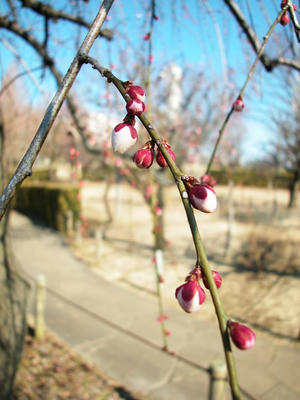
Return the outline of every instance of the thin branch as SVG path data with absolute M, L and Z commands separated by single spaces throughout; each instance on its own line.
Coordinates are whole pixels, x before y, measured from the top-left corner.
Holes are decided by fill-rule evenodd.
M 60 73 L 55 66 L 55 62 L 53 58 L 49 54 L 47 50 L 36 38 L 14 21 L 11 24 L 6 17 L 0 17 L 0 26 L 10 31 L 25 40 L 39 55 L 42 59 L 44 64 L 48 67 L 56 81 L 58 88 L 63 78 L 63 77 Z M 73 99 L 69 93 L 66 100 L 68 108 L 77 130 L 81 138 L 86 149 L 92 153 L 98 153 L 100 151 L 88 145 L 88 141 L 83 128 L 77 115 L 77 108 Z
M 32 76 L 32 72 L 39 70 L 40 70 L 45 67 L 42 65 L 31 69 L 28 71 L 26 70 L 20 73 L 19 73 L 12 78 L 1 88 L 0 93 L 0 98 L 6 90 L 18 79 L 21 77 L 30 73 Z
M 46 4 L 40 1 L 32 0 L 21 0 L 22 6 L 28 8 L 41 15 L 55 20 L 66 20 L 89 29 L 91 24 L 86 21 L 81 17 L 72 15 L 59 10 L 55 9 L 48 4 Z M 105 29 L 100 31 L 99 36 L 106 38 L 108 40 L 112 40 L 113 36 L 113 31 L 109 29 Z
M 244 94 L 246 88 L 252 77 L 257 65 L 263 54 L 265 47 L 281 17 L 286 11 L 287 7 L 285 7 L 278 15 L 274 22 L 273 22 L 264 38 L 263 42 L 257 52 L 257 55 L 250 69 L 246 79 L 243 85 L 238 94 L 237 99 L 242 98 Z M 216 142 L 211 156 L 206 169 L 206 174 L 209 174 L 216 152 L 220 142 L 230 118 L 234 111 L 233 105 L 232 105 L 219 131 L 219 134 Z
M 152 140 L 154 140 L 164 157 L 172 174 L 179 191 L 182 202 L 185 210 L 192 235 L 197 255 L 197 263 L 199 264 L 208 282 L 218 321 L 224 349 L 232 395 L 233 400 L 240 400 L 240 395 L 236 370 L 227 328 L 227 316 L 225 312 L 217 289 L 215 284 L 202 241 L 194 214 L 188 198 L 184 182 L 185 177 L 172 159 L 167 150 L 163 145 L 158 134 L 145 115 L 143 113 L 139 118 Z M 82 62 L 91 64 L 97 71 L 117 88 L 126 102 L 131 100 L 125 89 L 122 81 L 117 78 L 111 71 L 103 67 L 94 59 L 88 56 L 83 55 L 81 58 Z
M 261 47 L 260 41 L 253 30 L 249 25 L 244 15 L 239 7 L 234 0 L 223 0 L 228 7 L 240 26 L 247 37 L 255 53 L 257 53 Z M 300 63 L 295 60 L 287 59 L 282 57 L 276 58 L 271 58 L 265 53 L 263 53 L 260 58 L 260 60 L 264 66 L 267 71 L 270 72 L 276 67 L 281 65 L 283 66 L 287 66 L 296 70 L 300 72 Z M 290 11 L 292 18 L 294 24 L 294 19 L 295 13 Z
M 16 8 L 12 0 L 7 0 L 8 3 L 11 10 L 13 16 L 16 21 L 17 19 L 17 17 Z
M 44 39 L 43 46 L 46 50 L 47 48 L 49 36 L 49 19 L 50 18 L 46 17 L 44 19 Z
M 12 45 L 6 40 L 2 38 L 0 38 L 1 43 L 10 51 L 23 66 L 23 67 L 31 80 L 40 93 L 45 94 L 45 92 L 40 85 L 37 79 L 36 79 L 32 73 L 34 69 L 30 69 L 27 63 L 26 62 L 20 55 Z M 10 80 L 10 83 L 3 88 L 2 88 L 0 92 L 0 96 L 12 82 Z M 43 66 L 41 67 L 35 68 L 35 70 L 43 68 Z M 15 80 L 13 77 L 13 81 Z
M 93 23 L 62 81 L 60 86 L 52 100 L 49 104 L 43 119 L 27 151 L 0 198 L 0 219 L 4 215 L 9 203 L 14 195 L 17 188 L 23 181 L 24 179 L 32 174 L 32 167 L 54 122 L 63 103 L 77 76 L 80 70 L 82 64 L 80 60 L 80 54 L 87 54 L 92 46 L 94 42 L 99 35 L 100 29 L 113 2 L 113 0 L 104 0 Z

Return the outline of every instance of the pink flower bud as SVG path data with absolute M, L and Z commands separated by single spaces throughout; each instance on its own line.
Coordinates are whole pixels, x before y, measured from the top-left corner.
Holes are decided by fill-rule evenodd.
M 233 104 L 233 107 L 234 111 L 240 112 L 244 109 L 244 105 L 245 106 L 243 101 L 242 98 L 239 97 Z
M 131 99 L 137 99 L 143 102 L 145 101 L 145 92 L 142 87 L 138 86 L 137 86 L 132 85 L 127 88 L 127 92 Z
M 289 24 L 290 20 L 289 16 L 286 14 L 285 14 L 281 17 L 280 21 L 279 21 L 282 26 L 287 26 L 285 25 Z
M 166 315 L 159 315 L 161 316 L 157 317 L 157 322 L 160 323 L 166 320 L 168 320 L 168 316 Z
M 159 149 L 156 156 L 156 160 L 159 165 L 161 168 L 165 168 L 167 167 L 167 163 L 161 151 Z M 170 155 L 173 161 L 174 159 L 175 161 L 175 155 L 171 148 L 167 148 L 167 150 Z
M 216 271 L 212 270 L 213 277 L 217 288 L 220 288 L 222 284 L 222 278 L 220 274 Z M 204 285 L 208 290 L 209 288 L 209 286 L 207 280 L 205 276 L 203 276 L 203 281 Z
M 196 311 L 200 309 L 205 300 L 205 293 L 200 284 L 197 280 L 190 280 L 179 286 L 176 290 L 175 295 L 179 303 L 183 310 L 189 313 Z
M 149 61 L 151 64 L 154 60 L 154 57 L 155 56 L 151 55 L 149 57 Z
M 123 153 L 125 152 L 136 143 L 138 135 L 136 130 L 132 124 L 128 123 L 121 123 L 116 126 L 112 132 L 112 147 L 115 152 Z
M 145 110 L 145 104 L 140 100 L 136 99 L 132 99 L 127 103 L 126 108 L 127 112 L 132 115 L 135 115 L 140 116 Z
M 155 15 L 154 14 L 154 18 L 153 16 L 154 20 L 158 21 L 160 19 L 159 16 Z
M 212 176 L 208 174 L 204 174 L 200 179 L 201 179 L 201 183 L 204 183 L 212 187 L 216 185 L 216 179 Z
M 151 195 L 153 192 L 153 187 L 149 185 L 149 186 L 146 187 L 145 194 L 145 198 L 148 199 L 149 199 Z
M 134 154 L 133 160 L 137 166 L 137 167 L 142 168 L 148 168 L 152 165 L 154 157 L 154 152 L 152 148 L 143 148 L 139 150 Z
M 155 209 L 155 213 L 157 216 L 161 216 L 162 214 L 162 208 L 158 206 L 156 206 Z
M 241 324 L 237 322 L 229 321 L 228 324 L 229 331 L 231 338 L 233 342 L 239 349 L 244 350 L 254 347 L 256 335 L 255 334 L 248 326 Z
M 206 184 L 197 183 L 193 185 L 192 186 L 189 191 L 189 197 L 190 201 L 194 208 L 206 213 L 210 213 L 215 211 L 217 207 L 217 202 L 216 195 L 214 189 L 210 186 L 206 185 Z
M 96 138 L 93 136 L 92 135 L 89 139 L 89 143 L 92 147 L 93 146 L 96 144 Z
M 80 151 L 76 150 L 76 148 L 72 147 L 71 147 L 69 151 L 71 161 L 72 160 L 73 160 L 77 158 L 80 154 Z
M 151 33 L 148 33 L 144 35 L 144 40 L 149 40 L 151 35 L 149 34 Z

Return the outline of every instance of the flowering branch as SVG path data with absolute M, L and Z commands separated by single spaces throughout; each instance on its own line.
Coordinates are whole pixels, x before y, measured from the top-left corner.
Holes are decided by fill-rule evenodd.
M 271 36 L 277 24 L 281 18 L 286 12 L 288 5 L 286 5 L 278 15 L 274 22 L 273 22 L 264 38 L 263 42 L 260 47 L 257 51 L 257 55 L 250 69 L 246 79 L 242 87 L 239 92 L 237 97 L 236 102 L 242 99 L 247 86 L 251 79 L 259 61 L 264 55 L 264 51 L 267 43 Z M 219 131 L 219 134 L 212 153 L 206 169 L 206 174 L 209 174 L 216 152 L 229 120 L 235 109 L 235 102 L 231 107 Z
M 180 193 L 181 199 L 183 203 L 192 235 L 197 256 L 197 260 L 196 265 L 201 265 L 201 269 L 207 282 L 216 312 L 223 343 L 229 378 L 233 399 L 237 400 L 240 399 L 240 395 L 236 369 L 231 347 L 227 325 L 228 319 L 223 307 L 207 258 L 200 234 L 198 229 L 197 224 L 188 196 L 185 184 L 186 177 L 179 169 L 173 160 L 167 149 L 163 144 L 163 141 L 145 115 L 141 114 L 139 118 L 151 138 L 162 153 L 171 172 Z M 81 59 L 82 63 L 88 63 L 117 88 L 127 103 L 131 100 L 122 81 L 117 78 L 110 70 L 103 67 L 94 59 L 88 56 L 82 55 Z
M 231 12 L 236 19 L 243 31 L 247 37 L 253 49 L 257 54 L 259 50 L 261 45 L 261 44 L 253 29 L 249 26 L 244 15 L 239 7 L 234 0 L 224 0 L 225 3 L 229 8 Z M 271 59 L 267 54 L 263 54 L 260 60 L 268 72 L 272 71 L 275 67 L 281 65 L 288 66 L 300 72 L 300 63 L 294 60 L 287 59 L 282 57 Z M 293 8 L 290 0 L 288 0 L 288 6 L 289 10 L 295 29 L 298 39 L 299 33 L 299 25 Z M 287 9 L 285 6 L 285 10 Z
M 0 220 L 7 209 L 8 205 L 15 193 L 17 188 L 26 178 L 32 174 L 32 167 L 54 122 L 61 107 L 79 72 L 82 64 L 80 61 L 80 55 L 84 53 L 88 53 L 94 42 L 99 35 L 100 29 L 111 6 L 114 0 L 104 0 L 85 38 L 62 81 L 58 90 L 48 106 L 43 119 L 28 149 L 0 198 Z
M 84 20 L 81 16 L 69 14 L 51 7 L 49 4 L 45 4 L 40 1 L 32 0 L 21 0 L 22 6 L 28 8 L 41 15 L 49 19 L 53 19 L 54 21 L 59 20 L 65 20 L 71 22 L 89 29 L 91 25 L 90 23 Z M 105 38 L 110 41 L 113 37 L 113 32 L 109 29 L 106 29 L 99 31 L 99 35 Z

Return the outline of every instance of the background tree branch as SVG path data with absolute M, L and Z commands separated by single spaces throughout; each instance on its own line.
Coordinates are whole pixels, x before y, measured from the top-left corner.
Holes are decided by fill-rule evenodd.
M 22 6 L 28 8 L 41 15 L 49 19 L 58 20 L 60 19 L 68 21 L 84 27 L 90 29 L 91 24 L 84 20 L 81 16 L 77 16 L 69 14 L 59 10 L 55 9 L 48 4 L 44 4 L 44 3 L 40 1 L 30 0 L 21 0 Z M 112 40 L 113 36 L 113 31 L 109 29 L 104 29 L 99 32 L 99 36 L 106 38 L 108 40 Z
M 252 47 L 256 54 L 258 53 L 261 46 L 261 43 L 254 31 L 248 23 L 243 13 L 237 4 L 234 0 L 224 0 L 224 2 L 228 7 L 235 19 L 242 29 L 249 41 Z M 300 61 L 284 58 L 285 57 L 272 58 L 264 51 L 260 59 L 261 62 L 267 71 L 270 72 L 277 66 L 287 66 L 296 70 L 300 71 Z
M 80 55 L 88 53 L 95 40 L 99 35 L 99 31 L 114 0 L 104 0 L 97 15 L 76 55 L 62 81 L 54 97 L 47 108 L 45 115 L 27 151 L 14 174 L 5 189 L 0 199 L 0 219 L 4 215 L 9 203 L 14 195 L 17 188 L 23 181 L 27 177 L 31 175 L 32 171 L 32 167 L 53 124 L 60 109 L 80 70 L 82 64 L 80 60 Z M 23 34 L 31 42 L 33 47 L 47 58 L 48 63 L 53 67 L 53 60 L 48 58 L 49 57 L 44 48 L 34 39 L 27 33 L 22 32 L 17 23 L 13 23 L 9 29 L 13 29 L 23 37 Z M 56 79 L 60 79 L 59 74 Z

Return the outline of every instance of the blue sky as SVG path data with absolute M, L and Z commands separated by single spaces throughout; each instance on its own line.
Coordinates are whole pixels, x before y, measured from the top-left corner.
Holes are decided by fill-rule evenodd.
M 228 79 L 233 84 L 232 91 L 241 87 L 255 56 L 224 3 L 220 0 L 200 1 L 195 0 L 171 2 L 167 0 L 157 1 L 156 13 L 160 19 L 155 22 L 153 38 L 153 74 L 157 74 L 168 62 L 175 62 L 183 68 L 188 67 L 194 71 L 205 69 L 216 82 L 223 82 Z M 114 41 L 110 43 L 103 40 L 98 40 L 92 50 L 91 54 L 101 60 L 102 64 L 108 66 L 112 63 L 116 65 L 116 73 L 123 80 L 129 79 L 126 72 L 139 56 L 147 57 L 147 43 L 143 39 L 143 35 L 149 31 L 149 15 L 145 11 L 150 1 L 136 0 L 116 0 L 110 12 L 110 20 L 105 22 L 105 26 L 117 30 Z M 243 126 L 247 128 L 243 159 L 248 160 L 262 155 L 273 132 L 262 122 L 262 115 L 264 119 L 273 103 L 272 91 L 278 84 L 275 74 L 269 74 L 259 67 L 251 84 L 248 88 L 245 95 L 246 108 L 243 114 Z M 74 38 L 80 43 L 86 31 L 84 28 L 74 30 L 74 25 L 66 23 L 51 24 L 51 31 L 59 45 L 49 49 L 59 60 L 59 70 L 65 73 L 75 53 Z M 2 37 L 16 48 L 31 68 L 41 64 L 39 57 L 21 40 L 13 39 L 12 35 L 6 33 Z M 267 30 L 268 26 L 258 1 L 250 1 L 253 16 L 251 20 L 258 36 L 262 38 Z M 85 95 L 104 88 L 104 83 L 86 86 L 86 75 L 82 72 L 76 85 L 76 91 Z M 0 41 L 0 79 L 15 58 Z M 40 71 L 34 74 L 47 94 L 49 99 L 54 94 L 56 85 L 47 72 L 43 77 Z M 84 15 L 90 21 L 100 1 L 90 0 L 89 3 L 78 2 Z M 39 92 L 29 79 L 25 78 L 28 100 L 35 103 L 41 102 Z M 42 22 L 40 18 L 32 18 L 32 14 L 28 11 L 25 16 L 38 34 L 40 40 L 43 36 Z M 264 1 L 265 10 L 271 21 L 276 17 L 276 11 L 273 0 Z M 245 14 L 249 17 L 246 0 L 240 0 L 239 4 Z M 277 26 L 276 31 L 277 38 L 282 36 L 282 26 Z M 0 12 L 5 12 L 6 2 L 2 1 L 0 5 Z

